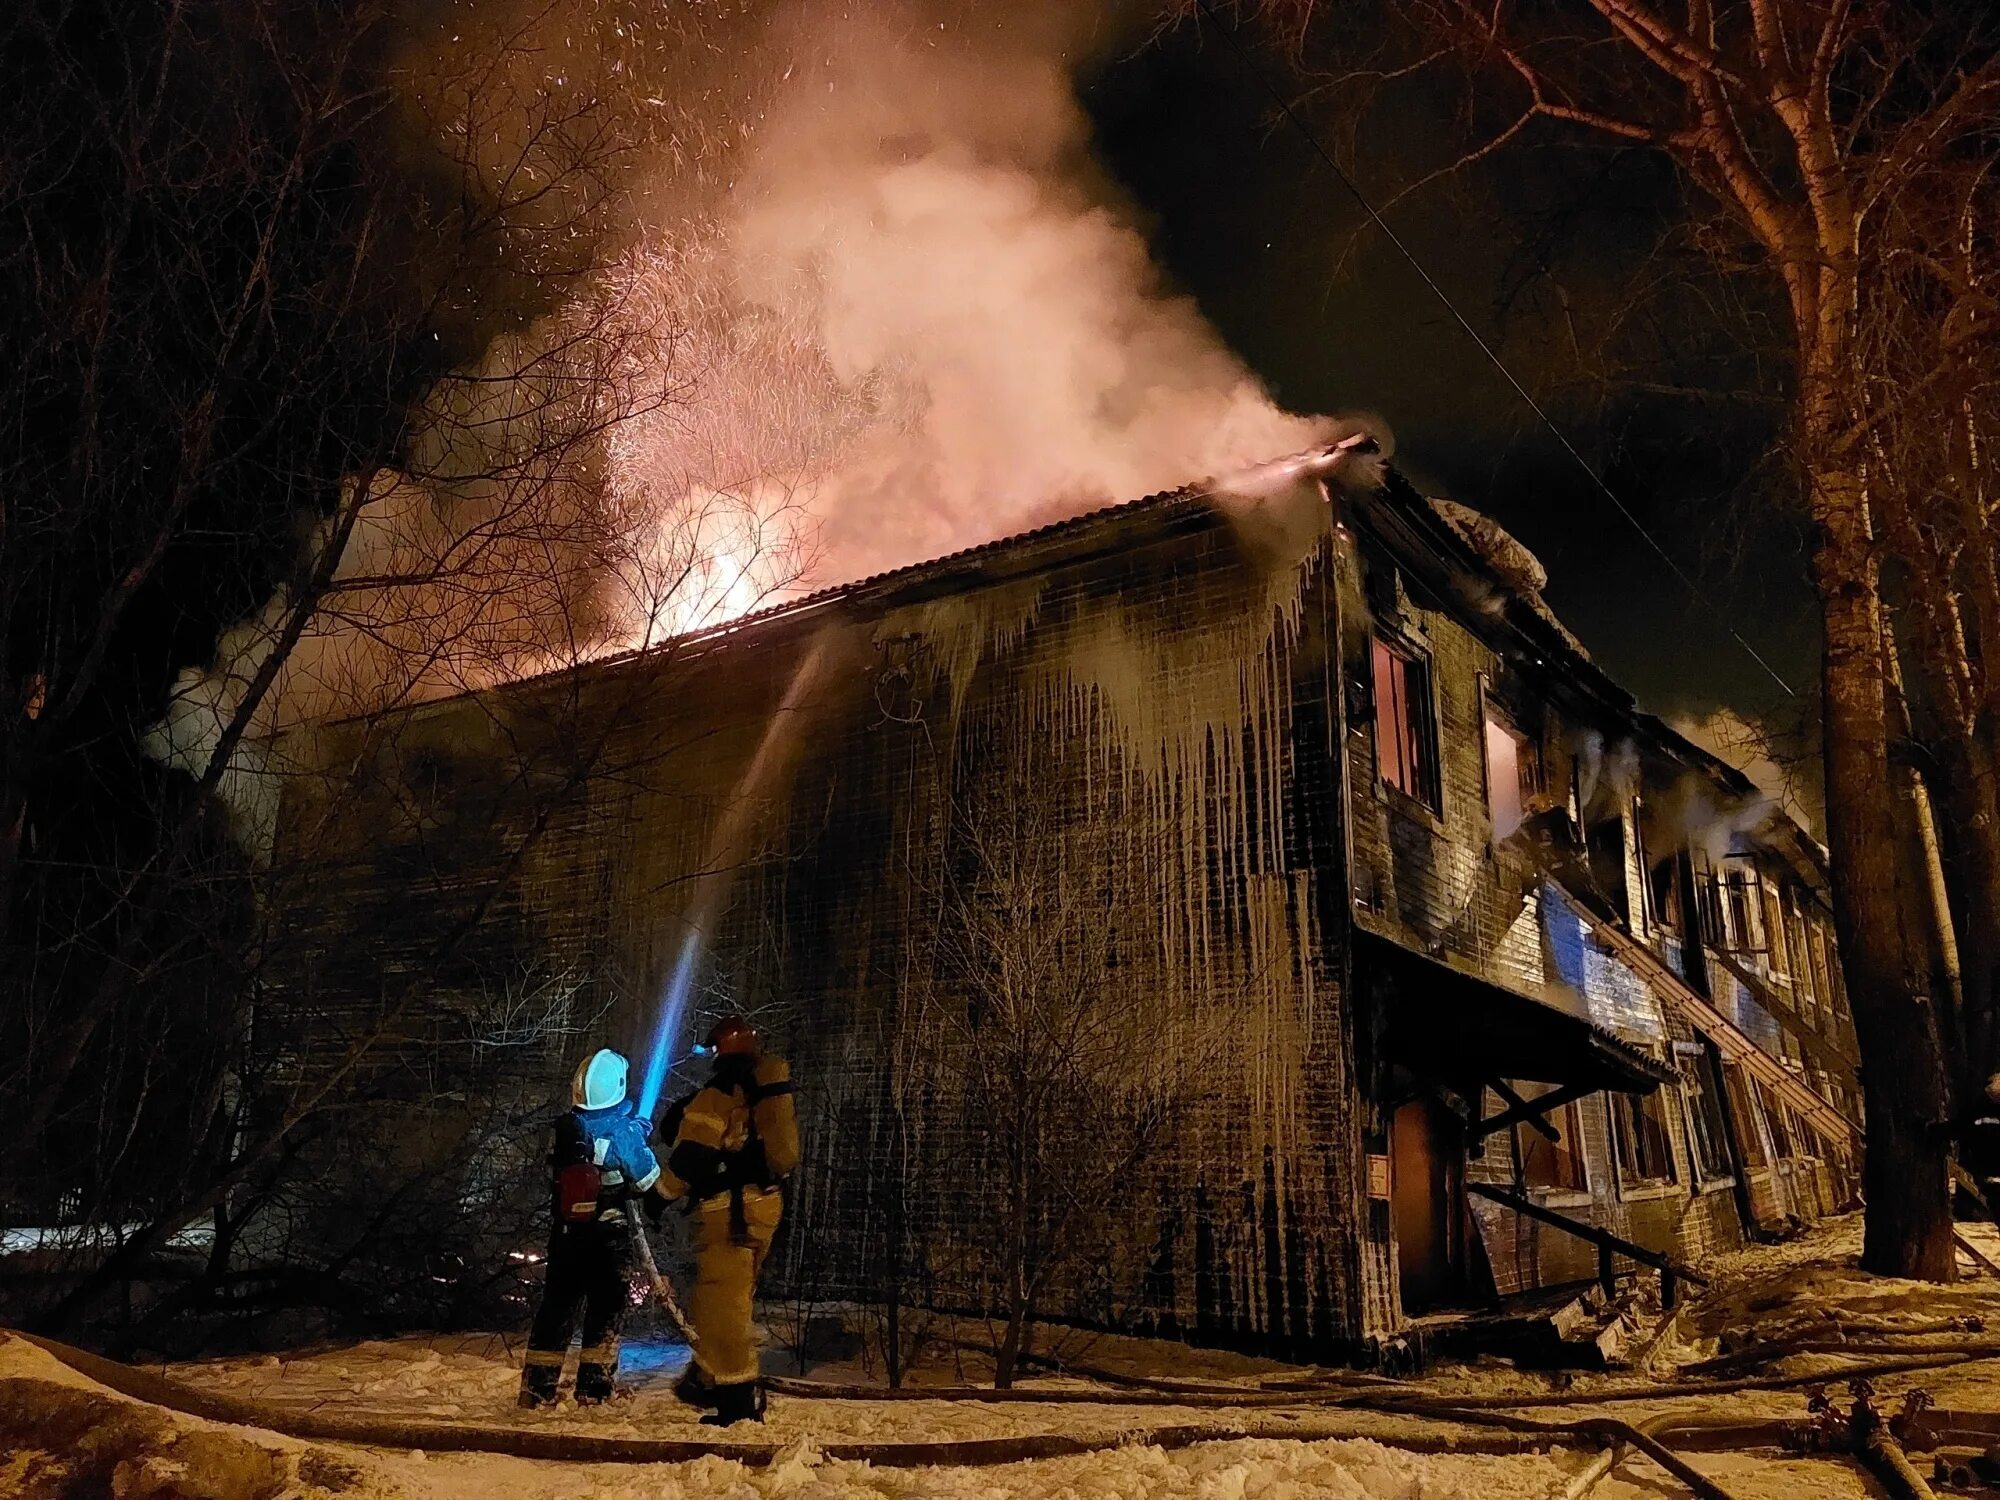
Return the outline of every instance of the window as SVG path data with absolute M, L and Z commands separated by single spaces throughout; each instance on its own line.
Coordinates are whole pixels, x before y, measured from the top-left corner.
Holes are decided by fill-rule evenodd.
M 1485 746 L 1488 800 L 1494 842 L 1502 841 L 1519 828 L 1542 784 L 1540 751 L 1538 746 L 1502 714 L 1489 707 L 1485 717 Z
M 1375 737 L 1380 777 L 1386 784 L 1436 810 L 1439 806 L 1437 757 L 1428 663 L 1409 649 L 1378 635 L 1373 644 L 1373 681 L 1375 700 Z
M 1721 883 L 1727 922 L 1727 945 L 1738 952 L 1761 952 L 1765 944 L 1758 930 L 1759 880 L 1755 867 L 1743 859 L 1729 859 L 1723 866 L 1719 876 Z
M 1724 1067 L 1724 1077 L 1729 1105 L 1745 1167 L 1754 1169 L 1768 1166 L 1770 1159 L 1759 1124 L 1757 1110 L 1749 1081 L 1737 1065 L 1731 1064 Z
M 1726 1127 L 1713 1083 L 1713 1070 L 1704 1047 L 1684 1044 L 1676 1046 L 1676 1062 L 1687 1120 L 1690 1150 L 1695 1182 L 1701 1183 L 1724 1179 L 1732 1175 L 1728 1157 Z
M 1606 1095 L 1613 1121 L 1620 1185 L 1626 1187 L 1673 1184 L 1675 1179 L 1664 1092 L 1657 1089 L 1649 1095 L 1611 1093 Z
M 1670 856 L 1653 864 L 1649 872 L 1649 890 L 1653 920 L 1661 928 L 1678 933 L 1683 926 L 1680 862 L 1677 856 Z
M 1798 1120 L 1797 1132 L 1803 1143 L 1802 1147 L 1803 1153 L 1817 1160 L 1832 1160 L 1835 1155 L 1817 1129 L 1802 1116 Z
M 1786 920 L 1783 888 L 1777 881 L 1763 884 L 1763 911 L 1767 941 L 1767 966 L 1775 977 L 1786 977 L 1792 972 L 1789 950 L 1789 925 Z
M 1648 917 L 1652 924 L 1667 931 L 1680 932 L 1683 923 L 1680 858 L 1673 850 L 1662 851 L 1654 847 L 1658 830 L 1649 833 L 1645 802 L 1634 799 L 1633 822 L 1639 862 L 1646 875 L 1645 897 Z
M 1805 945 L 1808 951 L 1813 977 L 1815 1000 L 1831 1009 L 1834 1001 L 1834 989 L 1829 973 L 1826 948 L 1821 925 L 1810 912 L 1801 910 L 1802 930 Z M 1816 1015 L 1813 1022 L 1819 1023 Z
M 1726 905 L 1721 896 L 1721 876 L 1706 857 L 1698 852 L 1692 852 L 1692 856 L 1701 940 L 1712 948 L 1725 949 L 1731 946 L 1727 926 Z
M 1772 1097 L 1762 1083 L 1758 1081 L 1756 1088 L 1758 1100 L 1768 1126 L 1774 1153 L 1780 1159 L 1792 1157 L 1795 1153 L 1789 1130 L 1789 1124 L 1786 1112 Z
M 1527 1187 L 1557 1191 L 1580 1192 L 1589 1190 L 1578 1106 L 1573 1100 L 1545 1114 L 1542 1118 L 1555 1129 L 1557 1138 L 1553 1141 L 1525 1121 L 1513 1126 L 1516 1158 L 1520 1182 Z M 1531 1100 L 1550 1090 L 1550 1085 L 1515 1084 L 1522 1097 Z

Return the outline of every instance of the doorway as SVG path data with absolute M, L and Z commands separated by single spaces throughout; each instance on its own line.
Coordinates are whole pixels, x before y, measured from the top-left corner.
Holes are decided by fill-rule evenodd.
M 1459 1188 L 1461 1123 L 1432 1098 L 1424 1097 L 1404 1103 L 1394 1113 L 1391 1124 L 1391 1209 L 1397 1246 L 1403 1311 L 1407 1316 L 1463 1301 L 1463 1238 Z

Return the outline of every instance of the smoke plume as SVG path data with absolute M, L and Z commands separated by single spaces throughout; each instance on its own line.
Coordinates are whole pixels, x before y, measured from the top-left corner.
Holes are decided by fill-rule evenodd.
M 632 261 L 703 335 L 689 402 L 642 418 L 617 440 L 613 482 L 659 489 L 763 491 L 760 511 L 791 503 L 813 550 L 812 580 L 833 583 L 953 550 L 1072 512 L 1303 448 L 1322 435 L 1322 425 L 1283 413 L 1189 302 L 1164 288 L 1141 235 L 1089 168 L 1087 124 L 1071 90 L 1072 40 L 1059 23 L 920 26 L 912 15 L 804 6 L 789 12 L 766 45 L 793 62 L 700 236 L 678 223 L 652 227 Z
M 1103 22 L 1095 7 L 790 5 L 700 13 L 639 45 L 614 9 L 580 0 L 539 9 L 505 55 L 539 59 L 540 80 L 510 79 L 519 107 L 480 126 L 481 171 L 512 161 L 517 117 L 543 119 L 561 90 L 608 89 L 626 117 L 663 114 L 582 312 L 569 307 L 498 339 L 462 382 L 481 408 L 450 392 L 418 424 L 420 454 L 345 539 L 339 607 L 320 612 L 257 728 L 432 695 L 696 629 L 796 593 L 938 555 L 1063 516 L 1309 447 L 1333 428 L 1282 411 L 1188 300 L 1164 285 L 1129 209 L 1094 164 L 1073 76 Z M 192 768 L 274 633 L 252 621 L 229 635 L 215 666 L 184 678 L 159 753 Z M 477 117 L 448 98 L 436 119 Z M 403 58 L 402 76 L 424 78 L 422 59 Z

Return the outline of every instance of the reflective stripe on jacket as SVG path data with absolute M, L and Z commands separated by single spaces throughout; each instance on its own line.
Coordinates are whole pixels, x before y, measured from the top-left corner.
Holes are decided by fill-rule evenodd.
M 714 1078 L 689 1101 L 668 1157 L 661 1190 L 669 1196 L 705 1198 L 751 1182 L 775 1184 L 798 1166 L 800 1141 L 788 1063 L 769 1054 L 754 1060 L 725 1059 L 717 1066 Z

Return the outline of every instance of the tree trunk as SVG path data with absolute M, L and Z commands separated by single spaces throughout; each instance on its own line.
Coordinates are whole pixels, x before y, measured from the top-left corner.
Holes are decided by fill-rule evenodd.
M 1890 776 L 1878 574 L 1862 479 L 1853 472 L 1824 468 L 1811 476 L 1821 533 L 1813 562 L 1823 618 L 1824 744 L 1835 913 L 1856 1031 L 1864 1060 L 1861 1079 L 1867 1113 L 1864 1181 L 1867 1209 L 1862 1268 L 1882 1275 L 1948 1282 L 1955 1270 L 1951 1231 L 1945 1071 L 1937 1015 L 1905 940 L 1904 903 L 1898 881 L 1899 839 L 1891 800 L 1884 795 Z
M 1939 748 L 1943 799 L 1952 834 L 1958 876 L 1954 893 L 1961 910 L 1958 924 L 1963 998 L 1963 1058 L 1957 1085 L 1962 1108 L 1975 1100 L 1986 1077 L 1997 1068 L 1993 1016 L 1996 994 L 2000 994 L 2000 807 L 1996 807 L 1996 783 L 1993 763 L 1982 736 L 1950 736 Z
M 996 1355 L 994 1382 L 996 1389 L 1009 1389 L 1013 1384 L 1021 1358 L 1026 1353 L 1032 1320 L 1031 1299 L 1025 1290 L 1025 1276 L 1017 1272 L 1016 1285 L 1010 1289 L 1007 1319 Z
M 1882 646 L 1888 732 L 1892 743 L 1890 761 L 1897 814 L 1904 827 L 1902 845 L 1907 862 L 1902 882 L 1910 908 L 1910 933 L 1924 935 L 1923 954 L 1944 1057 L 1963 1057 L 1964 996 L 1961 957 L 1929 784 L 1916 766 L 1915 735 L 1894 634 L 1885 631 Z

